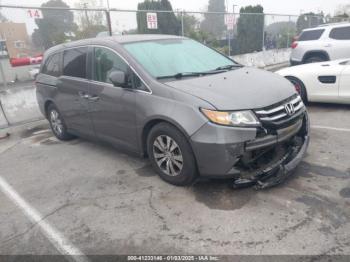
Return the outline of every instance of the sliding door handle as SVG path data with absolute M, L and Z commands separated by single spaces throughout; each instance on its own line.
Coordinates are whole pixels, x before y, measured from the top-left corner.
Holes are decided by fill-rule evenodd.
M 89 96 L 88 100 L 89 98 L 89 100 L 94 102 L 99 100 L 101 98 L 97 96 Z

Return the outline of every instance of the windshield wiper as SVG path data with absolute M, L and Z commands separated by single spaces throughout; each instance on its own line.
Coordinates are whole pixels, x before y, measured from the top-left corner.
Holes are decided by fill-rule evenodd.
M 200 72 L 187 72 L 177 73 L 173 75 L 158 76 L 157 79 L 161 79 L 174 78 L 179 79 L 183 77 L 202 76 L 206 75 L 219 73 L 220 71 L 229 70 L 233 68 L 242 67 L 243 67 L 242 65 L 238 64 L 230 64 L 232 65 L 227 65 L 221 66 L 213 70 L 206 71 Z
M 177 73 L 173 75 L 169 75 L 161 76 L 157 77 L 157 79 L 176 78 L 177 79 L 184 77 L 199 76 L 206 74 L 205 73 L 197 72 L 185 72 L 181 73 Z
M 214 71 L 225 70 L 229 70 L 233 68 L 242 67 L 243 67 L 242 65 L 238 64 L 229 64 L 231 65 L 226 65 L 217 67 L 215 70 L 211 70 Z

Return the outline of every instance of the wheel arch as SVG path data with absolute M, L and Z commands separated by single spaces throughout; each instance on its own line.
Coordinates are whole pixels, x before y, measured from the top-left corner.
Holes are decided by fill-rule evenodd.
M 141 149 L 142 155 L 146 157 L 147 155 L 147 138 L 149 134 L 149 133 L 154 126 L 160 123 L 167 123 L 173 126 L 184 135 L 188 142 L 191 147 L 192 148 L 191 144 L 189 140 L 189 135 L 181 125 L 170 119 L 165 117 L 155 117 L 157 118 L 148 119 L 143 126 L 141 134 Z
M 48 109 L 49 105 L 53 104 L 54 105 L 55 105 L 53 101 L 49 99 L 45 101 L 44 106 L 44 110 L 45 116 L 48 120 Z
M 309 58 L 313 56 L 321 56 L 326 58 L 326 61 L 329 61 L 330 59 L 329 55 L 326 51 L 322 50 L 313 50 L 311 51 L 307 51 L 304 55 L 302 61 L 304 64 L 305 62 L 308 58 Z
M 293 75 L 285 75 L 284 77 L 288 80 L 290 81 L 295 80 L 299 81 L 301 83 L 302 87 L 303 89 L 304 87 L 306 101 L 308 101 L 308 93 L 305 83 L 304 85 L 304 81 L 301 80 L 300 77 L 297 77 Z

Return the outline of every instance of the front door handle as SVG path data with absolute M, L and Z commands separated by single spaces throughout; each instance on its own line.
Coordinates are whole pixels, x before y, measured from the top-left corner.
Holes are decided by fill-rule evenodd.
M 90 98 L 90 95 L 86 94 L 85 92 L 79 91 L 78 93 L 81 98 L 88 99 Z

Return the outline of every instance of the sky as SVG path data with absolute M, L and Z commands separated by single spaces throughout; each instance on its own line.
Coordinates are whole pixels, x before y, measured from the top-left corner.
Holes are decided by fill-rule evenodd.
M 298 15 L 301 13 L 322 11 L 326 14 L 334 15 L 335 10 L 339 10 L 342 5 L 350 4 L 349 0 L 294 0 L 225 0 L 229 8 L 229 12 L 232 12 L 232 7 L 235 3 L 235 12 L 239 12 L 239 9 L 243 6 L 261 4 L 264 8 L 264 13 L 283 14 Z M 136 28 L 136 15 L 133 13 L 112 13 L 112 27 L 118 29 L 113 31 L 121 32 L 132 28 Z M 13 22 L 22 22 L 26 23 L 29 35 L 35 27 L 34 20 L 29 18 L 26 9 L 22 10 L 4 8 L 0 11 Z M 170 0 L 174 10 L 179 9 L 189 11 L 207 11 L 208 0 Z M 109 0 L 110 7 L 112 8 L 137 10 L 137 3 L 144 1 L 142 0 Z M 0 0 L 0 3 L 4 5 L 29 6 L 39 6 L 48 0 Z M 270 16 L 268 23 L 281 21 L 287 17 Z M 74 7 L 77 3 L 85 1 L 83 0 L 64 0 L 69 6 Z M 107 7 L 107 0 L 95 0 L 97 2 Z
M 235 10 L 238 11 L 241 6 L 261 4 L 263 6 L 265 13 L 272 13 L 293 14 L 297 15 L 301 12 L 307 12 L 311 11 L 316 12 L 319 10 L 328 13 L 333 14 L 335 9 L 341 5 L 349 4 L 349 0 L 331 0 L 333 1 L 325 0 L 226 0 L 230 11 L 232 11 L 232 4 L 238 5 Z M 170 0 L 171 3 L 174 9 L 184 9 L 188 11 L 205 11 L 209 0 Z M 127 9 L 137 9 L 138 2 L 142 2 L 142 0 L 109 0 L 110 6 L 114 8 Z M 12 0 L 0 0 L 1 4 L 29 5 L 38 6 L 47 1 L 39 0 L 16 0 L 15 2 Z M 72 6 L 76 3 L 84 0 L 65 0 L 68 4 Z M 107 0 L 101 0 L 103 4 L 107 4 Z

